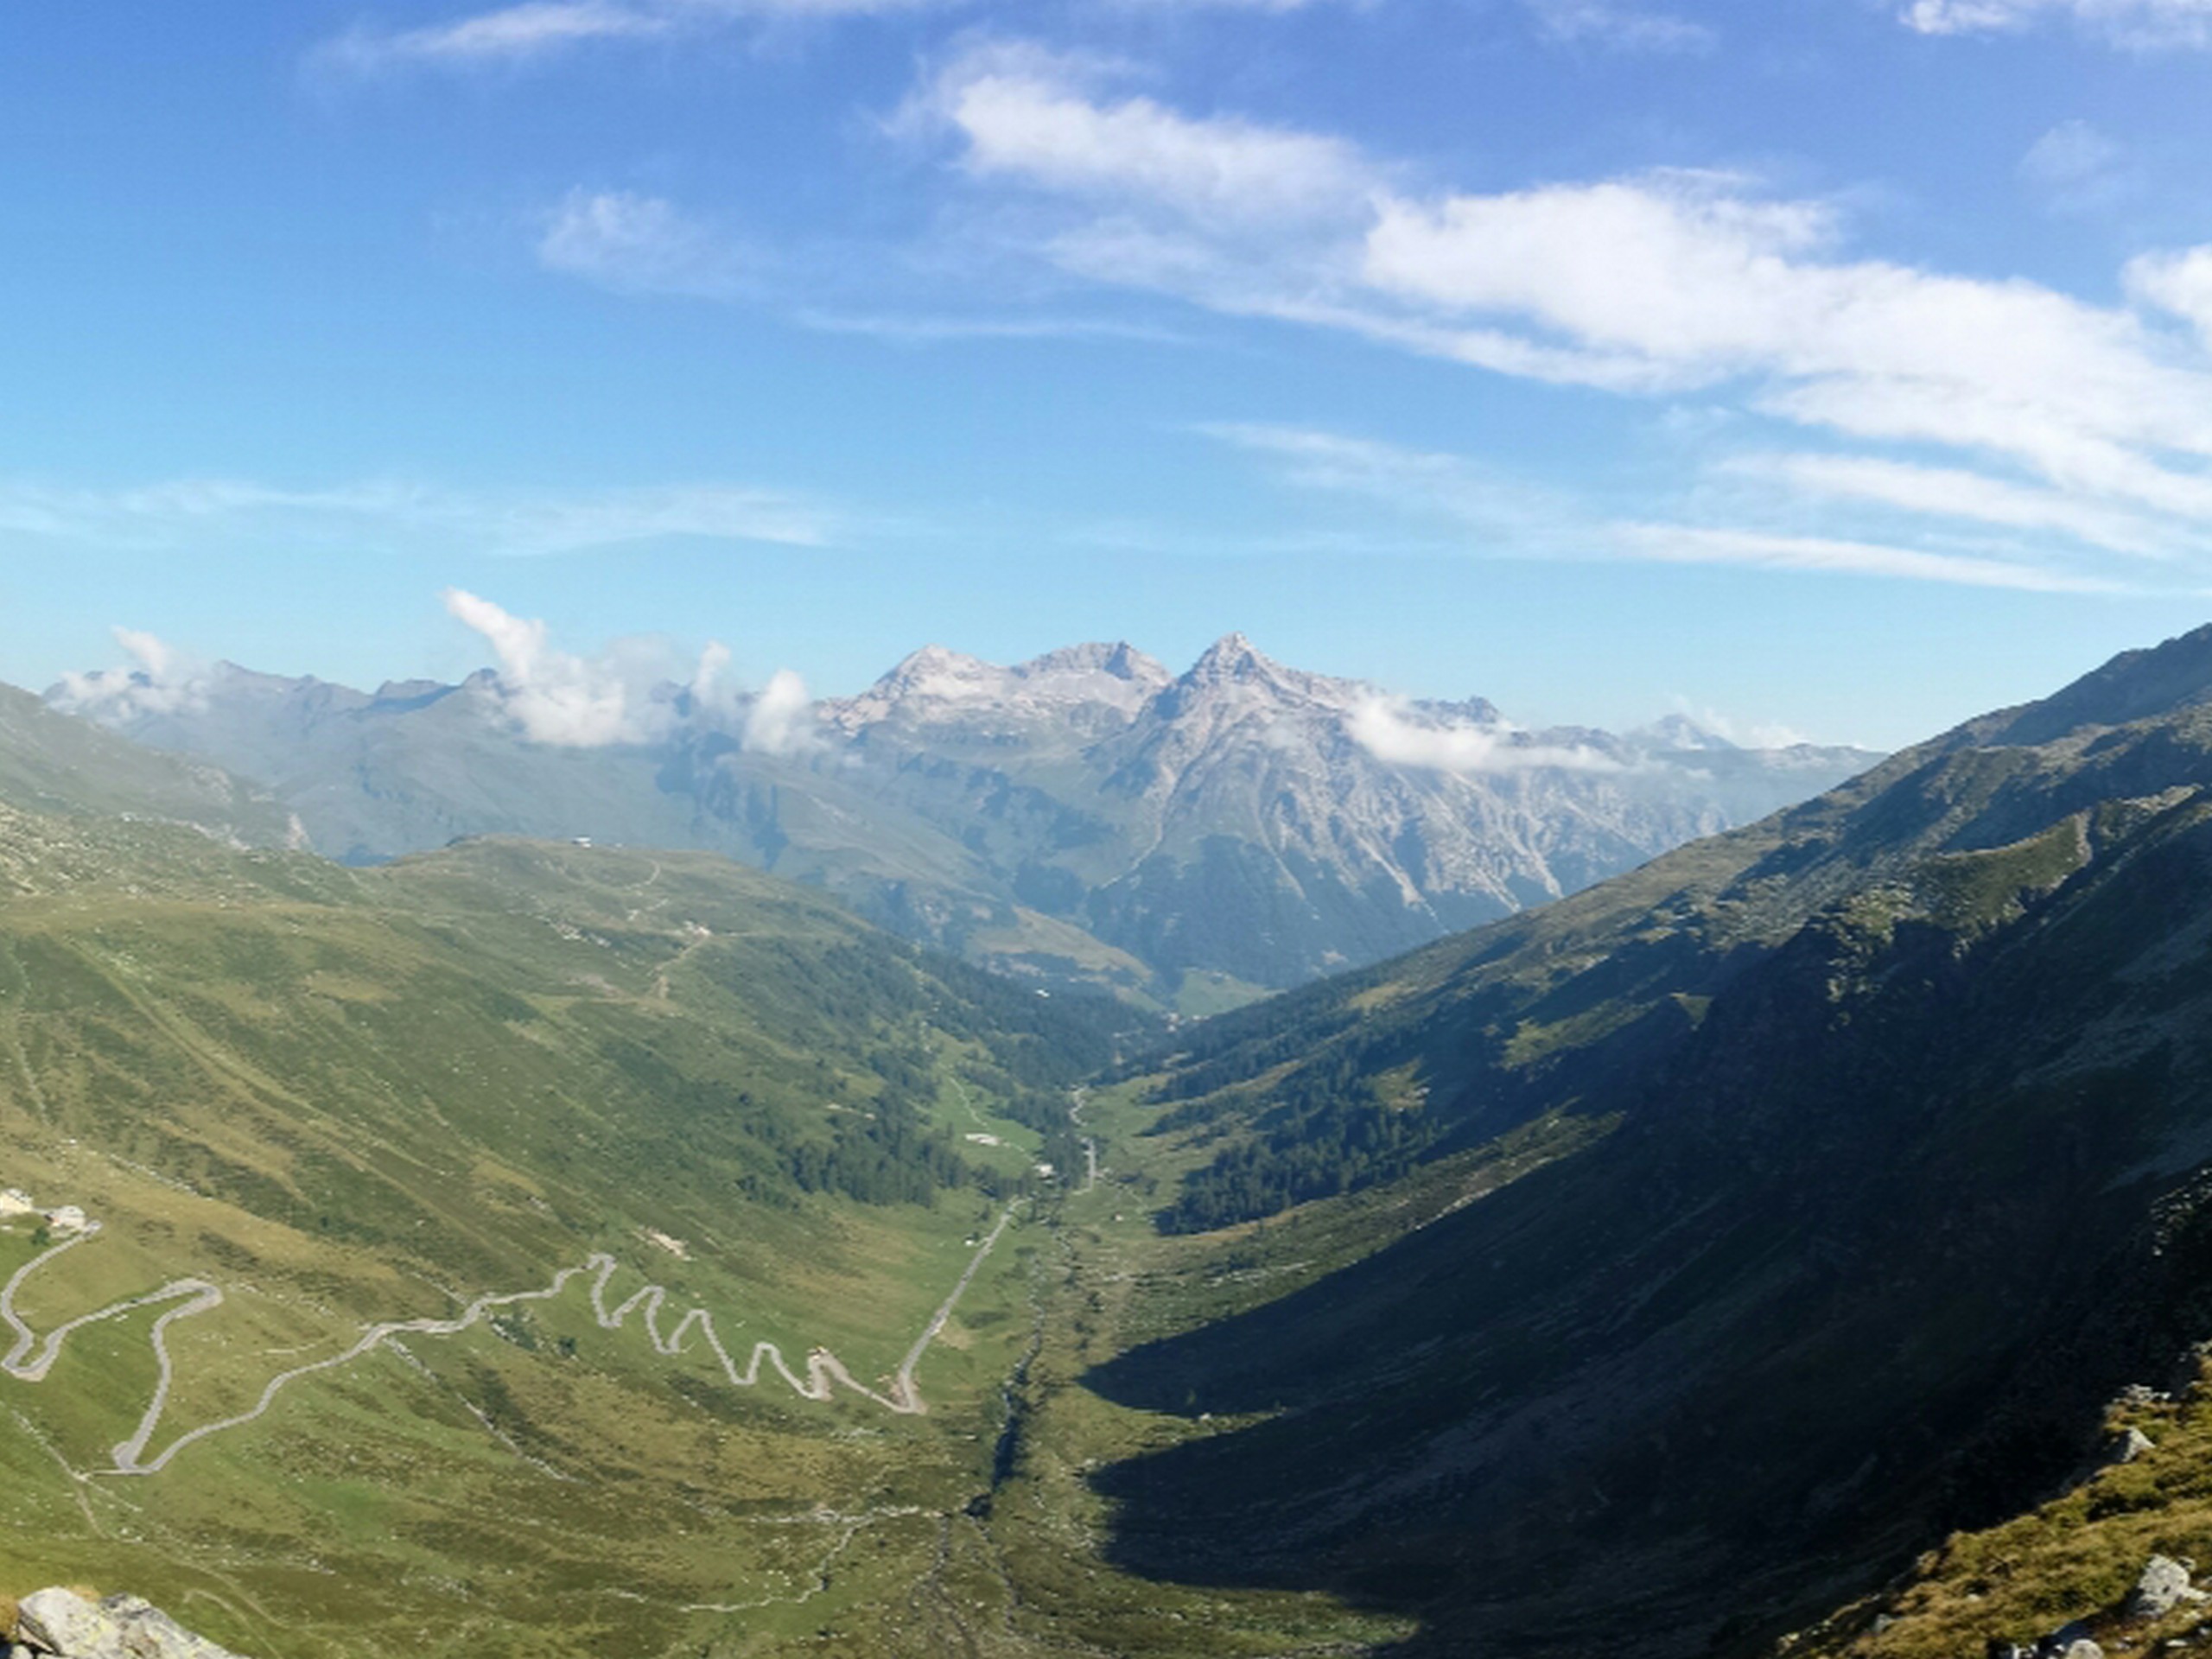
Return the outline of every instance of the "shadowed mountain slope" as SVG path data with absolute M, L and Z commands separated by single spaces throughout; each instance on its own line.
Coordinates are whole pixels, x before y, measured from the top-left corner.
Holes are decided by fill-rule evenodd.
M 2212 1327 L 2212 630 L 2121 660 L 2046 702 L 1973 721 L 1799 809 L 1677 852 L 1552 908 L 1200 1027 L 1167 1079 L 1168 1130 L 1221 1143 L 1165 1212 L 1170 1225 L 1205 1225 L 1397 1169 L 1519 1126 L 1614 1125 L 1602 1139 L 1290 1297 L 1107 1363 L 1090 1380 L 1109 1399 L 1225 1422 L 1225 1430 L 1099 1476 L 1120 1507 L 1120 1558 L 1157 1574 L 1215 1584 L 1322 1583 L 1426 1619 L 1415 1651 L 1563 1655 L 1727 1653 L 1871 1580 L 1960 1522 L 1999 1514 L 2079 1459 L 2111 1392 Z

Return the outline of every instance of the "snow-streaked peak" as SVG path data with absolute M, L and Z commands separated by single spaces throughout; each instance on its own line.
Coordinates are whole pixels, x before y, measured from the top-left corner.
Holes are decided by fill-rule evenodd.
M 1685 752 L 1720 752 L 1736 749 L 1740 746 L 1685 715 L 1673 712 L 1625 734 L 1630 741 L 1650 748 Z
M 894 697 L 931 697 L 959 700 L 993 694 L 1006 671 L 976 658 L 931 643 L 910 653 L 875 682 L 870 691 Z
M 907 726 L 981 721 L 994 725 L 1071 717 L 1085 727 L 1125 722 L 1172 679 L 1165 666 L 1124 642 L 1093 643 L 1066 646 L 1008 668 L 935 645 L 916 651 L 856 697 L 828 700 L 820 708 L 826 721 L 851 734 L 887 721 Z

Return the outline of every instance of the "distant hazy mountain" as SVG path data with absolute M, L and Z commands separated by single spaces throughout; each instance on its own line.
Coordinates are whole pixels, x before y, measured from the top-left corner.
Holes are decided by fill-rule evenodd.
M 454 687 L 413 681 L 368 692 L 220 665 L 175 696 L 112 676 L 77 677 L 48 696 L 143 742 L 206 759 L 264 781 L 299 816 L 318 850 L 365 863 L 486 831 L 713 849 L 835 892 L 871 918 L 982 961 L 1058 980 L 1099 978 L 1196 1007 L 1365 962 L 1585 887 L 1693 837 L 1748 822 L 1840 781 L 1879 757 L 1849 748 L 1743 749 L 1677 715 L 1625 737 L 1582 728 L 1525 731 L 1484 702 L 1419 702 L 1275 664 L 1231 634 L 1179 677 L 1126 644 L 1077 645 L 1008 668 L 932 646 L 914 653 L 860 695 L 781 709 L 757 697 L 714 704 L 672 685 L 657 695 L 652 739 L 585 746 L 531 741 L 517 715 L 526 692 L 486 671 Z
M 189 824 L 222 842 L 263 846 L 302 843 L 305 832 L 270 793 L 213 765 L 156 753 L 86 723 L 56 714 L 29 693 L 0 684 L 0 804 L 25 811 L 74 816 L 93 814 Z

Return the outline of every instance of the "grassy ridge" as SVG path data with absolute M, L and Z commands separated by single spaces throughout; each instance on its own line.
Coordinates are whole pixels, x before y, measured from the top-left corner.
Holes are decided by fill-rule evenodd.
M 1092 1476 L 1116 1507 L 1113 1560 L 1179 1583 L 1222 1588 L 1327 1584 L 1363 1605 L 1421 1621 L 1403 1652 L 1740 1654 L 1909 1560 L 1934 1539 L 2015 1508 L 2082 1456 L 2111 1390 L 2212 1326 L 2212 1210 L 2202 1033 L 2212 999 L 2212 716 L 2194 697 L 2168 708 L 2125 696 L 2126 722 L 2018 709 L 1967 725 L 1800 809 L 1686 849 L 1555 906 L 1173 1035 L 1159 1082 L 1155 1210 L 1166 1227 L 1240 1225 L 1341 1186 L 1323 1211 L 1347 1214 L 1522 1135 L 1537 1166 L 1489 1198 L 1317 1276 L 1251 1264 L 1278 1291 L 1101 1357 L 1084 1381 L 1115 1408 L 1210 1420 L 1209 1432 L 1135 1452 Z M 2212 630 L 2151 655 L 2189 659 L 2190 684 L 2212 683 Z
M 2158 1620 L 2128 1617 L 2127 1599 L 2150 1557 L 2159 1554 L 2202 1567 L 2212 1565 L 2212 1414 L 2207 1411 L 2209 1374 L 2200 1361 L 2188 1388 L 2164 1399 L 2147 1390 L 2116 1400 L 2105 1418 L 2107 1446 L 2132 1430 L 2144 1436 L 2148 1447 L 2125 1461 L 2113 1461 L 2052 1499 L 1994 1526 L 1956 1534 L 1920 1558 L 1900 1580 L 1782 1642 L 1776 1653 L 1800 1659 L 1923 1659 L 1983 1652 L 1993 1641 L 2030 1648 L 2060 1627 L 2081 1622 L 2108 1650 L 2196 1645 L 2212 1623 L 2202 1601 L 2186 1600 Z
M 865 1383 L 887 1377 L 961 1272 L 991 1214 L 1028 1179 L 1026 1131 L 976 1077 L 1022 1077 L 1032 1093 L 1103 1037 L 1085 1010 L 952 976 L 823 903 L 716 860 L 485 842 L 365 873 L 290 855 L 230 853 L 189 830 L 14 815 L 3 826 L 10 897 L 0 913 L 0 1181 L 92 1212 L 105 1229 L 28 1280 L 17 1306 L 38 1331 L 187 1274 L 223 1286 L 224 1306 L 169 1328 L 176 1382 L 154 1450 L 186 1428 L 248 1409 L 276 1372 L 342 1350 L 366 1321 L 451 1316 L 477 1294 L 535 1288 L 596 1249 L 619 1259 L 610 1302 L 652 1281 L 668 1287 L 670 1314 L 706 1306 L 733 1347 L 773 1339 L 796 1365 L 823 1344 Z M 43 1383 L 0 1377 L 0 1479 L 11 1493 L 3 1551 L 12 1583 L 87 1579 L 153 1594 L 245 1649 L 274 1655 L 360 1653 L 392 1640 L 424 1652 L 544 1652 L 551 1629 L 650 1652 L 740 1622 L 790 1631 L 826 1560 L 868 1544 L 922 1578 L 937 1544 L 916 1518 L 953 1512 L 987 1482 L 998 1387 L 1027 1338 L 1028 1290 L 1012 1246 L 988 1262 L 918 1374 L 930 1416 L 899 1419 L 850 1397 L 812 1403 L 773 1383 L 738 1391 L 702 1351 L 661 1357 L 637 1327 L 601 1331 L 582 1286 L 449 1338 L 410 1338 L 288 1389 L 264 1418 L 189 1446 L 157 1478 L 99 1474 L 153 1389 L 152 1307 L 79 1332 Z M 899 1092 L 917 1102 L 921 1138 L 957 1147 L 964 1171 L 926 1205 L 805 1191 L 793 1154 L 837 1144 Z M 34 1254 L 29 1222 L 0 1230 L 0 1276 Z M 954 1121 L 987 1122 L 1001 1147 L 961 1141 Z
M 1156 1240 L 1140 1202 L 1191 1154 L 1134 1132 L 1152 1113 L 1109 1096 L 1074 1124 L 1067 1085 L 1127 1041 L 1127 1009 L 1035 992 L 912 950 L 800 891 L 713 859 L 488 840 L 362 872 L 284 853 L 239 853 L 159 825 L 17 814 L 0 821 L 0 1181 L 99 1217 L 104 1230 L 26 1280 L 16 1306 L 38 1332 L 189 1274 L 222 1286 L 223 1306 L 167 1328 L 175 1382 L 149 1456 L 194 1427 L 251 1410 L 273 1376 L 346 1351 L 368 1321 L 454 1317 L 476 1295 L 537 1288 L 596 1250 L 617 1259 L 606 1303 L 665 1286 L 664 1326 L 702 1306 L 736 1356 L 769 1339 L 797 1366 L 818 1343 L 880 1390 L 1013 1195 L 1020 1212 L 918 1369 L 926 1416 L 731 1384 L 698 1342 L 676 1357 L 655 1352 L 640 1320 L 602 1330 L 584 1280 L 449 1336 L 409 1335 L 285 1388 L 264 1416 L 192 1443 L 154 1477 L 106 1471 L 156 1384 L 152 1306 L 78 1331 L 43 1382 L 0 1377 L 0 1585 L 78 1582 L 143 1593 L 216 1639 L 264 1659 L 620 1651 L 645 1655 L 1044 1656 L 1340 1654 L 1402 1631 L 1319 1595 L 1169 1586 L 1111 1564 L 1111 1517 L 1088 1471 L 1192 1433 L 1182 1415 L 1117 1408 L 1076 1381 L 1106 1352 L 1250 1294 L 1237 1242 Z M 808 1161 L 899 1103 L 968 1172 L 918 1202 L 864 1202 Z M 1078 1129 L 1102 1143 L 1114 1171 L 1094 1188 L 1036 1178 L 1039 1156 L 1079 1168 Z M 1346 1213 L 1308 1264 L 1349 1258 L 1400 1224 Z M 32 1220 L 0 1223 L 0 1279 L 41 1249 Z

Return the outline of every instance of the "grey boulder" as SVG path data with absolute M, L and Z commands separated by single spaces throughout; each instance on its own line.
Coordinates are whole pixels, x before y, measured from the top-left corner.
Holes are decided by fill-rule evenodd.
M 2127 1616 L 2137 1618 L 2161 1618 L 2183 1601 L 2204 1599 L 2204 1592 L 2191 1588 L 2190 1569 L 2181 1562 L 2160 1554 L 2150 1557 L 2127 1602 Z
M 112 1595 L 96 1603 L 67 1589 L 50 1586 L 22 1599 L 19 1605 L 16 1643 L 35 1656 L 55 1656 L 57 1659 L 238 1659 L 238 1656 L 188 1631 L 143 1599 L 128 1595 Z

